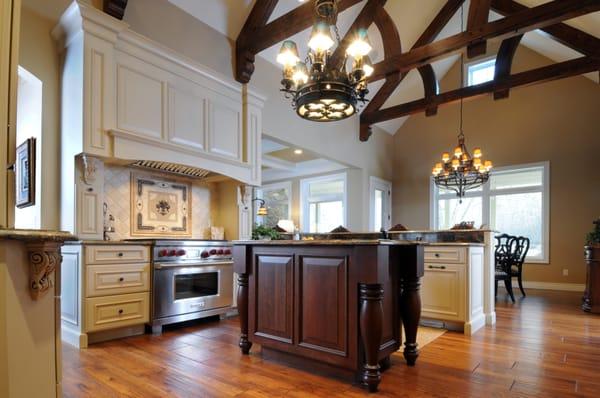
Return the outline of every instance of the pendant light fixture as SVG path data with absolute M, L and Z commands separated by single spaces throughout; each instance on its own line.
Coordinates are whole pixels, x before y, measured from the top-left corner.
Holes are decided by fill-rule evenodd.
M 276 61 L 283 66 L 283 78 L 281 82 L 286 98 L 291 98 L 293 106 L 299 116 L 308 120 L 322 122 L 342 120 L 351 116 L 357 111 L 357 102 L 366 103 L 365 97 L 368 92 L 366 79 L 374 72 L 368 54 L 371 48 L 366 29 L 358 29 L 352 42 L 347 48 L 341 66 L 330 63 L 331 50 L 335 44 L 339 46 L 341 42 L 337 28 L 338 0 L 315 0 L 315 21 L 308 44 L 309 50 L 303 63 L 299 57 L 296 43 L 290 40 L 284 41 Z M 349 56 L 353 60 L 351 72 L 346 72 L 346 61 Z M 335 39 L 331 32 L 335 32 Z
M 453 152 L 453 156 L 448 152 L 444 152 L 441 158 L 442 162 L 436 163 L 432 171 L 435 184 L 439 187 L 454 191 L 460 199 L 461 204 L 466 191 L 476 189 L 480 187 L 488 181 L 490 172 L 493 166 L 490 160 L 483 160 L 483 154 L 480 148 L 474 148 L 472 156 L 465 144 L 465 138 L 463 130 L 463 99 L 461 96 L 460 103 L 460 128 L 458 136 L 458 144 Z M 460 57 L 461 69 L 461 87 L 463 86 L 464 80 L 464 67 L 463 52 Z M 461 33 L 464 27 L 463 23 L 464 17 L 463 5 L 461 8 Z

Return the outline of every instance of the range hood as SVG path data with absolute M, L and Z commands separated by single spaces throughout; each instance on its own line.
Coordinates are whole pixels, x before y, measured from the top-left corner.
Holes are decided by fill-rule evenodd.
M 205 169 L 169 162 L 157 161 L 139 160 L 130 164 L 130 166 L 173 174 L 198 179 L 204 179 L 215 174 Z

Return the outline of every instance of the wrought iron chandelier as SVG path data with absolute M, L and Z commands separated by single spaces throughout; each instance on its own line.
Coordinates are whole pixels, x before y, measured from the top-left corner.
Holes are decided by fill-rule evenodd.
M 490 172 L 493 166 L 490 160 L 483 160 L 483 154 L 480 148 L 474 148 L 472 156 L 469 152 L 465 144 L 465 138 L 463 130 L 463 100 L 461 96 L 460 103 L 460 131 L 458 135 L 458 145 L 454 150 L 454 154 L 451 158 L 450 153 L 446 152 L 442 153 L 442 162 L 436 163 L 432 171 L 435 184 L 440 187 L 456 192 L 461 202 L 466 192 L 480 187 L 488 181 Z M 463 55 L 461 52 L 461 88 L 464 81 L 464 64 Z M 463 6 L 461 6 L 461 32 L 463 29 Z
M 337 0 L 315 0 L 315 21 L 308 44 L 309 50 L 303 63 L 300 59 L 295 41 L 285 40 L 277 57 L 277 62 L 283 65 L 282 90 L 287 98 L 292 99 L 292 105 L 300 117 L 312 121 L 325 122 L 341 120 L 352 116 L 357 110 L 357 104 L 366 102 L 365 96 L 368 92 L 366 78 L 372 74 L 373 68 L 368 56 L 371 46 L 365 29 L 358 30 L 345 52 L 343 62 L 339 65 L 330 61 L 332 47 L 336 44 L 340 46 L 341 42 L 336 24 L 338 15 Z M 352 70 L 347 73 L 346 62 L 349 56 L 353 59 Z M 335 34 L 335 40 L 332 34 L 332 28 Z

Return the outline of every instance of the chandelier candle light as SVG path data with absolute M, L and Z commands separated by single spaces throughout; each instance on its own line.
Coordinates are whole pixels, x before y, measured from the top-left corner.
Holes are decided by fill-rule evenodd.
M 458 135 L 458 145 L 454 150 L 454 154 L 452 157 L 449 152 L 444 152 L 441 157 L 442 163 L 436 163 L 432 171 L 434 181 L 437 186 L 454 191 L 460 199 L 461 204 L 466 191 L 475 189 L 480 187 L 488 181 L 490 172 L 493 166 L 491 161 L 482 159 L 483 154 L 480 148 L 474 148 L 472 156 L 469 152 L 465 144 L 465 137 L 463 131 L 463 100 L 461 96 L 460 103 L 460 131 Z M 461 88 L 464 81 L 463 72 L 464 67 L 463 56 L 461 52 Z M 461 6 L 461 32 L 463 29 L 463 6 Z
M 325 122 L 345 119 L 357 112 L 357 102 L 366 103 L 365 97 L 368 92 L 366 79 L 373 73 L 373 67 L 367 54 L 371 51 L 371 46 L 365 29 L 359 29 L 350 45 L 346 49 L 344 59 L 340 66 L 330 63 L 331 50 L 335 43 L 339 46 L 341 42 L 336 24 L 338 15 L 337 0 L 315 0 L 315 8 L 316 18 L 308 44 L 309 50 L 304 62 L 300 60 L 296 43 L 290 40 L 284 41 L 276 61 L 283 65 L 282 90 L 287 98 L 291 98 L 293 106 L 299 116 L 307 120 Z M 348 57 L 352 58 L 352 70 L 347 73 L 346 64 Z M 335 33 L 335 41 L 332 35 L 332 27 Z

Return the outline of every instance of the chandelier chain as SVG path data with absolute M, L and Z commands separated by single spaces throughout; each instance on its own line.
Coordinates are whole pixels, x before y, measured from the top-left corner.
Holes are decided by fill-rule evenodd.
M 460 122 L 459 133 L 458 137 L 464 139 L 463 124 L 463 98 L 461 95 L 460 102 Z M 460 87 L 462 88 L 464 85 L 464 53 L 461 49 L 460 58 Z M 461 20 L 460 22 L 461 30 L 461 34 L 464 29 L 464 1 L 461 5 L 461 12 L 460 16 Z

